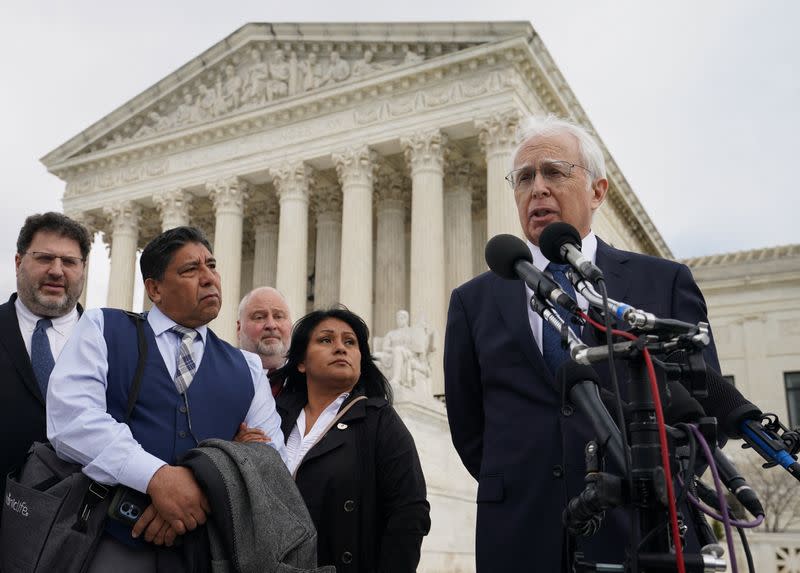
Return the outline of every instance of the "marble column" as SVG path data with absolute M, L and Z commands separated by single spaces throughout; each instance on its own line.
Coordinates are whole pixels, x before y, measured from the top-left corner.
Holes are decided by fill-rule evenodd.
M 104 208 L 104 214 L 108 217 L 111 234 L 111 255 L 107 307 L 132 310 L 135 273 L 135 267 L 141 207 L 132 201 L 123 201 Z
M 375 264 L 375 300 L 374 335 L 383 336 L 390 330 L 396 328 L 396 312 L 401 309 L 407 309 L 408 303 L 407 253 L 405 231 L 406 210 L 408 192 L 404 187 L 401 174 L 386 166 L 382 166 L 379 172 L 376 191 L 377 233 Z
M 444 333 L 446 317 L 445 282 L 444 222 L 443 213 L 443 168 L 446 137 L 435 128 L 418 132 L 409 137 L 401 139 L 412 178 L 411 228 L 410 309 L 411 322 L 415 325 L 425 322 L 435 330 L 441 341 Z M 434 394 L 443 393 L 442 361 L 441 343 L 430 357 L 432 372 L 432 386 Z
M 243 220 L 244 204 L 248 196 L 247 183 L 234 176 L 209 183 L 207 187 L 215 212 L 214 254 L 222 288 L 222 302 L 219 314 L 211 325 L 215 333 L 222 339 L 232 344 L 236 345 L 236 323 L 240 289 L 242 261 Z
M 296 319 L 306 314 L 307 304 L 307 282 L 309 182 L 312 169 L 300 161 L 286 164 L 279 167 L 270 169 L 280 206 L 276 287 L 286 298 L 292 316 Z
M 448 160 L 444 200 L 445 258 L 446 264 L 445 291 L 448 297 L 450 291 L 473 277 L 472 226 L 472 187 L 474 183 L 474 170 L 471 161 L 458 154 L 451 152 Z
M 315 187 L 313 200 L 316 214 L 316 242 L 314 294 L 314 309 L 328 308 L 340 301 L 340 265 L 342 253 L 342 196 L 339 186 L 334 184 L 320 184 Z
M 161 230 L 165 231 L 176 227 L 189 225 L 190 217 L 191 202 L 193 198 L 191 194 L 181 189 L 173 189 L 153 195 L 153 202 L 161 217 Z
M 278 249 L 278 210 L 277 197 L 271 192 L 268 196 L 268 202 L 261 206 L 254 216 L 254 235 L 255 241 L 252 280 L 251 288 L 256 288 L 262 286 L 275 286 Z
M 68 212 L 64 214 L 82 225 L 88 231 L 90 242 L 90 253 L 87 254 L 84 264 L 84 285 L 80 296 L 78 302 L 83 308 L 86 308 L 87 292 L 88 291 L 90 266 L 91 250 L 95 234 L 99 229 L 99 223 L 95 217 L 85 212 Z
M 487 242 L 487 232 L 486 199 L 485 190 L 481 184 L 473 189 L 472 206 L 472 213 L 473 269 L 473 276 L 477 276 L 489 269 L 485 260 L 485 246 Z
M 339 297 L 341 302 L 362 318 L 371 329 L 372 323 L 373 283 L 373 211 L 372 207 L 374 156 L 366 145 L 348 149 L 342 153 L 333 154 L 333 158 L 342 189 L 342 236 Z
M 479 141 L 486 157 L 487 171 L 487 238 L 503 233 L 508 233 L 523 236 L 516 208 L 513 192 L 503 177 L 511 170 L 511 155 L 515 146 L 515 131 L 520 115 L 517 110 L 507 110 L 476 121 L 476 126 L 479 131 Z

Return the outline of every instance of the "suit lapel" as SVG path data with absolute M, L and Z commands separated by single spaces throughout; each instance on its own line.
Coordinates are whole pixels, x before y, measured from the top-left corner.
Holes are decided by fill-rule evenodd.
M 45 402 L 37 384 L 31 364 L 30 357 L 26 348 L 19 329 L 19 324 L 15 308 L 16 294 L 13 294 L 7 303 L 0 306 L 0 344 L 4 348 L 16 370 L 23 384 L 36 398 L 44 406 Z
M 550 373 L 538 348 L 531 329 L 527 310 L 528 306 L 527 293 L 524 283 L 520 280 L 508 280 L 493 275 L 492 293 L 502 318 L 511 333 L 514 340 L 519 344 L 522 351 L 537 372 L 544 372 L 551 384 L 556 382 Z

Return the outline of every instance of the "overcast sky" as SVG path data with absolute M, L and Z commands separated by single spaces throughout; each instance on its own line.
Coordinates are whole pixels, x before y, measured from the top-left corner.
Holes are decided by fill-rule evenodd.
M 0 216 L 0 298 L 14 290 L 13 245 L 26 215 L 47 210 L 60 210 L 64 183 L 47 172 L 38 159 L 248 22 L 492 20 L 530 20 L 669 247 L 678 258 L 800 242 L 800 226 L 796 222 L 799 199 L 793 188 L 799 166 L 797 137 L 800 130 L 800 42 L 796 27 L 800 19 L 800 1 L 755 1 L 515 1 L 509 0 L 445 2 L 410 0 L 389 3 L 340 0 L 283 2 L 227 0 L 113 2 L 105 0 L 3 2 L 0 8 L 0 147 L 3 208 Z M 104 303 L 108 269 L 96 262 L 88 292 L 90 307 Z

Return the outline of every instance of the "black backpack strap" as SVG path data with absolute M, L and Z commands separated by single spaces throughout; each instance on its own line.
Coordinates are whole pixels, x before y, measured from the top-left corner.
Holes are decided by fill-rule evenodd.
M 136 326 L 137 334 L 138 356 L 138 360 L 136 369 L 129 394 L 129 397 L 124 422 L 127 424 L 133 411 L 138 395 L 142 379 L 147 356 L 148 348 L 144 330 L 144 323 L 146 319 L 146 314 L 124 311 L 131 319 Z

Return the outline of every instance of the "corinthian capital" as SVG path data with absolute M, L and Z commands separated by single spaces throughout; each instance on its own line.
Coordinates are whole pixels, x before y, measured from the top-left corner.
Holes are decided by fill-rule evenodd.
M 345 187 L 354 184 L 363 184 L 368 185 L 372 183 L 373 179 L 374 170 L 377 164 L 377 153 L 371 150 L 365 145 L 350 148 L 340 153 L 334 153 L 332 157 L 336 166 L 336 171 L 342 186 Z
M 429 170 L 442 171 L 444 160 L 444 150 L 448 138 L 437 129 L 419 131 L 407 137 L 401 138 L 401 144 L 404 149 L 405 157 L 411 171 L 412 175 L 419 170 Z
M 249 195 L 248 186 L 246 182 L 234 176 L 221 179 L 211 182 L 206 185 L 211 200 L 217 213 L 224 212 L 243 214 L 244 204 Z
M 104 222 L 99 220 L 95 216 L 84 211 L 66 211 L 65 215 L 83 226 L 88 232 L 91 240 L 95 233 L 101 230 L 104 225 Z
M 166 228 L 188 224 L 193 196 L 189 193 L 181 189 L 173 189 L 154 194 L 152 198 L 155 206 L 159 213 Z
M 141 214 L 141 209 L 140 205 L 132 201 L 121 201 L 109 206 L 104 207 L 103 211 L 108 220 L 113 234 L 121 233 L 126 234 L 130 234 L 138 236 L 139 222 Z
M 286 199 L 295 199 L 308 202 L 308 191 L 311 179 L 312 169 L 301 161 L 292 163 L 284 163 L 283 165 L 270 169 L 270 173 L 273 178 L 273 182 L 278 198 L 282 201 Z
M 313 189 L 312 199 L 313 207 L 319 217 L 320 214 L 340 215 L 342 208 L 342 193 L 338 185 L 330 182 L 318 182 Z
M 445 168 L 445 189 L 448 191 L 460 191 L 471 192 L 475 182 L 476 172 L 473 162 L 461 153 L 455 150 L 450 150 Z
M 377 175 L 375 194 L 376 201 L 380 206 L 392 201 L 392 205 L 401 206 L 409 200 L 410 192 L 410 183 L 405 175 L 388 164 L 382 164 L 379 169 Z
M 519 111 L 514 109 L 495 113 L 487 117 L 482 118 L 475 121 L 476 126 L 479 132 L 479 141 L 485 153 L 489 155 L 500 152 L 506 152 L 511 150 L 515 144 L 515 132 L 521 116 Z

